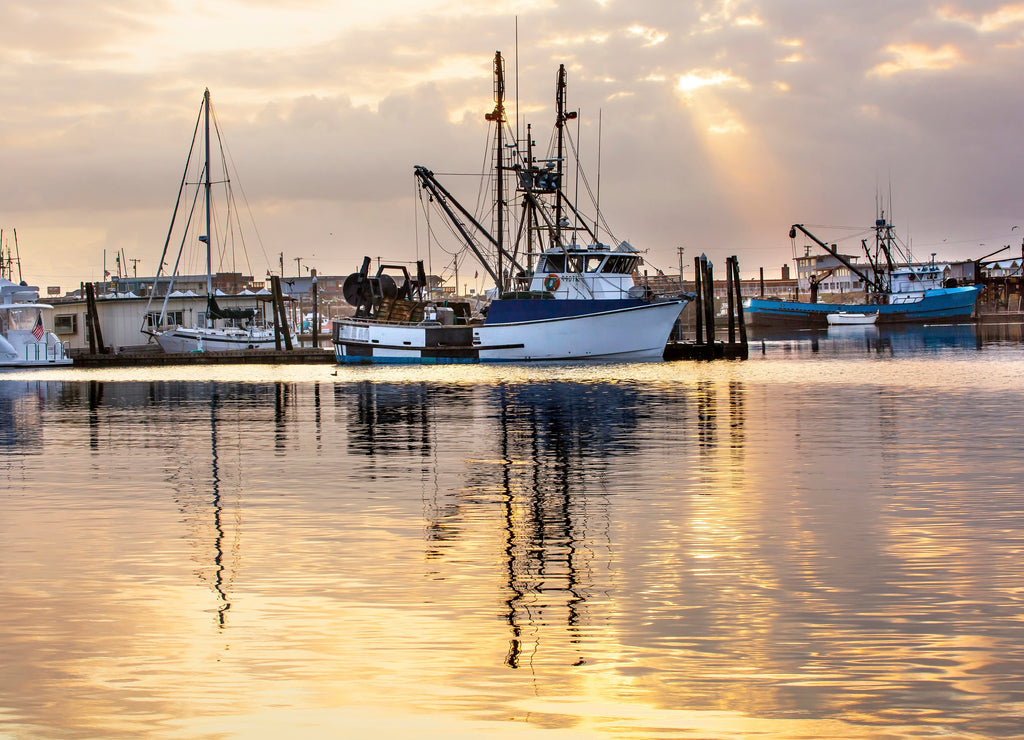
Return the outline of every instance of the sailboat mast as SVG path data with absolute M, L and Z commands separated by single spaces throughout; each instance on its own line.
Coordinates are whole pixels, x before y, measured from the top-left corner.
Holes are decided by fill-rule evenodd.
M 204 93 L 204 108 L 205 116 L 204 120 L 205 132 L 205 183 L 206 231 L 205 237 L 206 245 L 207 291 L 208 296 L 213 296 L 212 285 L 211 229 L 211 194 L 210 155 L 210 93 L 208 87 Z

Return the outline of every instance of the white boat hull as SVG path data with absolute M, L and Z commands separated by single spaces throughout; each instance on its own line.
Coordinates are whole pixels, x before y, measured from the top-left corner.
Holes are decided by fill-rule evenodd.
M 846 312 L 829 313 L 826 317 L 828 325 L 872 325 L 876 323 L 879 316 L 878 312 L 866 313 Z
M 162 350 L 169 353 L 212 352 L 253 349 L 274 349 L 276 345 L 273 331 L 264 330 L 210 329 L 178 327 L 154 334 Z
M 0 368 L 35 368 L 72 365 L 73 361 L 68 354 L 68 346 L 51 333 L 47 333 L 38 341 L 30 331 L 20 330 L 12 330 L 0 336 Z
M 453 326 L 389 324 L 357 319 L 334 321 L 333 337 L 336 358 L 339 363 L 411 363 L 422 364 L 577 360 L 661 360 L 670 334 L 686 300 L 672 300 L 615 310 L 575 316 L 502 324 L 458 325 Z

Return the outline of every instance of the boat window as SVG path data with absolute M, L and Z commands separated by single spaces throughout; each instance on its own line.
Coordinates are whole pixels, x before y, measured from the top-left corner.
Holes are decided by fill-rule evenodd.
M 538 272 L 565 272 L 565 256 L 560 254 L 554 254 L 550 255 L 545 255 L 541 258 L 544 260 L 543 267 L 538 266 Z
M 585 258 L 586 262 L 586 272 L 598 272 L 605 256 L 599 255 L 590 255 Z
M 624 272 L 623 267 L 624 258 L 613 256 L 608 258 L 602 271 L 606 273 L 620 273 Z
M 630 274 L 637 270 L 639 260 L 635 257 L 617 256 L 613 256 L 608 259 L 601 272 L 607 273 Z
M 567 256 L 567 267 L 566 272 L 577 273 L 583 272 L 584 264 L 584 256 L 573 254 Z

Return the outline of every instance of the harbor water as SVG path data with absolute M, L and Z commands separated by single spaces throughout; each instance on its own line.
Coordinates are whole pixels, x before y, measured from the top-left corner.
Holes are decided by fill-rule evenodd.
M 409 367 L 235 366 L 31 371 L 0 376 L 0 738 L 332 738 L 343 737 L 748 738 L 1024 737 L 1024 349 L 1020 325 L 891 328 L 857 326 L 752 338 L 749 361 Z

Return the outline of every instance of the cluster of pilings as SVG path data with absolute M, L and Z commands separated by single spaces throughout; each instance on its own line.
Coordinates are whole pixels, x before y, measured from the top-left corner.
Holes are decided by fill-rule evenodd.
M 713 265 L 704 254 L 694 259 L 695 277 L 694 305 L 695 315 L 695 342 L 670 341 L 666 347 L 665 359 L 746 359 L 748 355 L 748 345 L 742 305 L 741 286 L 737 256 L 726 257 L 727 329 L 727 341 L 717 341 L 716 333 Z

